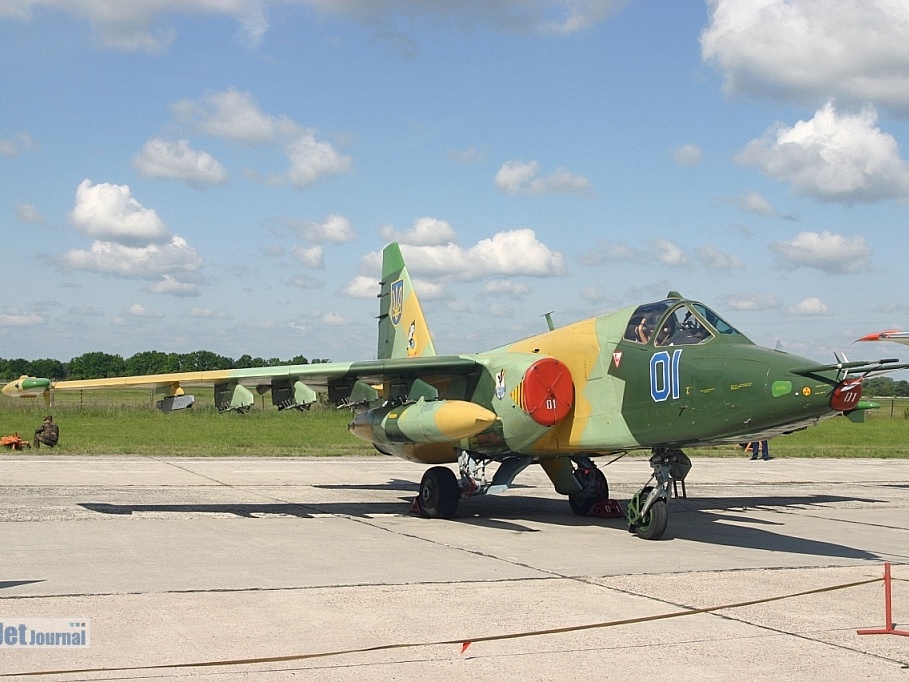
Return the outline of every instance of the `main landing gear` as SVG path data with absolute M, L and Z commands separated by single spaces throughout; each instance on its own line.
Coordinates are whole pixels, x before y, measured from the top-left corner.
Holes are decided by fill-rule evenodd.
M 668 521 L 668 504 L 670 484 L 674 481 L 683 481 L 691 466 L 690 460 L 681 449 L 663 448 L 654 448 L 650 461 L 653 472 L 649 481 L 640 491 L 633 496 L 628 505 L 627 513 L 629 524 L 629 532 L 634 533 L 643 539 L 656 540 L 662 537 L 666 529 Z
M 498 494 L 506 491 L 513 482 L 516 476 L 533 462 L 530 457 L 517 455 L 506 457 L 498 461 L 499 465 L 491 481 L 486 478 L 486 467 L 492 460 L 477 458 L 472 453 L 462 450 L 458 460 L 460 475 L 460 482 L 452 470 L 443 466 L 433 466 L 425 472 L 421 481 L 419 493 L 411 510 L 426 517 L 450 519 L 455 515 L 460 499 L 477 495 Z
M 456 513 L 460 499 L 477 495 L 502 493 L 511 485 L 518 474 L 534 461 L 528 456 L 514 455 L 498 460 L 482 459 L 467 451 L 462 451 L 458 459 L 460 480 L 452 470 L 443 466 L 433 466 L 425 472 L 412 511 L 431 518 L 452 518 Z M 668 524 L 668 504 L 671 484 L 684 480 L 691 466 L 690 460 L 682 450 L 674 448 L 654 448 L 650 460 L 653 473 L 645 486 L 631 498 L 627 508 L 629 531 L 644 539 L 655 540 L 662 538 Z M 605 475 L 588 457 L 573 457 L 574 470 L 566 472 L 581 486 L 581 491 L 568 494 L 570 508 L 576 515 L 596 513 L 597 506 L 609 501 L 609 488 Z M 486 477 L 486 465 L 495 460 L 499 465 L 491 481 Z
M 581 492 L 568 495 L 570 508 L 576 515 L 585 516 L 591 513 L 595 506 L 609 499 L 609 491 L 608 482 L 604 473 L 587 457 L 574 457 L 575 464 L 574 477 L 582 487 Z

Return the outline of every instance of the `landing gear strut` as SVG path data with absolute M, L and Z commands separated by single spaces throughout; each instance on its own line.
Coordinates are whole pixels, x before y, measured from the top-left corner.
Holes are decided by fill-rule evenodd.
M 568 495 L 570 508 L 577 515 L 584 516 L 588 514 L 597 502 L 609 499 L 609 492 L 608 483 L 605 475 L 588 457 L 579 457 L 575 459 L 577 466 L 574 472 L 574 476 L 583 487 L 583 492 Z
M 690 460 L 681 449 L 667 448 L 654 448 L 650 462 L 653 472 L 647 485 L 632 497 L 628 505 L 629 532 L 634 533 L 643 539 L 656 540 L 662 537 L 666 529 L 668 521 L 668 504 L 670 483 L 674 480 L 684 480 L 691 466 Z

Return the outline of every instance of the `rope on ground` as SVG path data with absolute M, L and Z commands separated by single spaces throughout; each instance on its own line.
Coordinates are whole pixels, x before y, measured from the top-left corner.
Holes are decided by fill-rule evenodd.
M 618 620 L 530 631 L 426 642 L 394 643 L 358 648 L 303 654 L 181 663 L 120 667 L 104 667 L 9 673 L 0 673 L 0 677 L 31 677 L 69 674 L 102 673 L 188 668 L 236 666 L 309 660 L 353 654 L 444 645 L 460 645 L 462 654 L 472 643 L 498 641 L 599 629 L 715 612 L 852 588 L 883 581 L 882 577 L 864 580 L 771 597 L 756 599 L 735 603 Z

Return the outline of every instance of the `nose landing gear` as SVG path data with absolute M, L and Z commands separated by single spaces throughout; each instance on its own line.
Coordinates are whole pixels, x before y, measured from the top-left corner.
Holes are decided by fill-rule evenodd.
M 633 496 L 628 505 L 629 532 L 633 533 L 644 539 L 657 540 L 664 535 L 668 523 L 668 504 L 670 484 L 674 481 L 683 481 L 691 466 L 690 460 L 681 449 L 665 448 L 654 448 L 650 462 L 653 472 L 647 484 Z

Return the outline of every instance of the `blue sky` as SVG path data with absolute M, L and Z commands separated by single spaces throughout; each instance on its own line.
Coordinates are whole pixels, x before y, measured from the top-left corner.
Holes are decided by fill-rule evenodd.
M 83 353 L 187 352 L 202 349 L 231 356 L 363 358 L 374 357 L 380 252 L 388 240 L 400 241 L 441 353 L 479 351 L 544 330 L 547 310 L 559 325 L 664 296 L 671 288 L 711 306 L 755 341 L 826 362 L 839 350 L 856 359 L 898 355 L 900 347 L 854 347 L 851 342 L 864 333 L 908 325 L 905 289 L 909 195 L 909 6 L 895 2 L 851 0 L 831 4 L 797 0 L 651 2 L 599 0 L 130 0 L 0 0 L 0 225 L 5 274 L 0 295 L 0 357 L 69 359 Z

